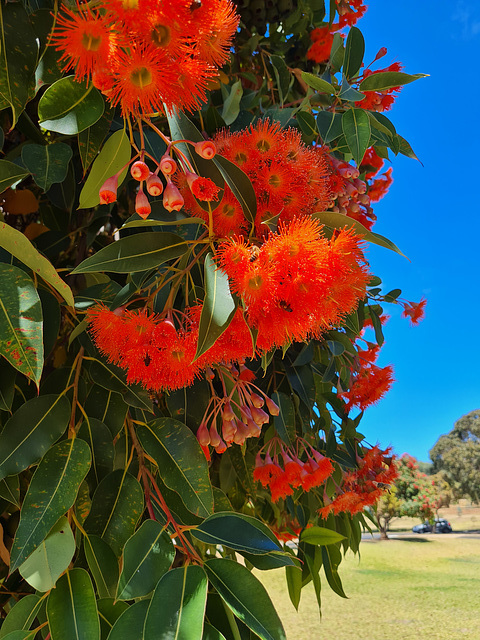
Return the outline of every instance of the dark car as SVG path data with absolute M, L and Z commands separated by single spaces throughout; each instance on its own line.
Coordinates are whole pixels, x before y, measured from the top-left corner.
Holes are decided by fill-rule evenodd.
M 452 532 L 452 528 L 450 523 L 446 519 L 442 518 L 435 518 L 435 533 L 448 533 Z M 427 521 L 421 524 L 415 525 L 411 530 L 416 533 L 428 533 L 432 532 L 433 528 L 431 524 Z

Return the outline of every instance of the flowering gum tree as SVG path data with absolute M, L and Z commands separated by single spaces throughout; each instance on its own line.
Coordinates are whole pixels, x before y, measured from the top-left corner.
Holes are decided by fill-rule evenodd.
M 366 507 L 372 506 L 397 475 L 390 450 L 365 444 L 359 429 L 363 411 L 381 399 L 393 382 L 393 369 L 376 364 L 384 333 L 384 303 L 399 305 L 414 325 L 422 318 L 425 304 L 402 299 L 399 288 L 384 294 L 368 263 L 369 242 L 399 252 L 394 243 L 374 232 L 374 204 L 385 195 L 392 181 L 391 157 L 399 153 L 416 158 L 387 116 L 403 85 L 421 77 L 405 73 L 400 64 L 377 63 L 388 55 L 384 46 L 373 61 L 363 61 L 364 39 L 356 24 L 367 9 L 361 0 L 300 0 L 287 11 L 266 2 L 259 13 L 245 0 L 237 7 L 229 0 L 111 0 L 33 3 L 21 0 L 1 5 L 0 100 L 3 154 L 0 175 L 3 218 L 0 225 L 0 620 L 2 636 L 126 640 L 171 637 L 282 640 L 285 636 L 280 618 L 252 568 L 283 571 L 292 603 L 298 608 L 302 587 L 312 580 L 319 600 L 322 578 L 341 596 L 345 596 L 337 570 L 345 551 L 358 552 Z

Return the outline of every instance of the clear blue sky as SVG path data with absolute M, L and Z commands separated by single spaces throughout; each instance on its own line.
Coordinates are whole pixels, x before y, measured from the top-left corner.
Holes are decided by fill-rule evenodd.
M 394 181 L 389 193 L 375 208 L 379 220 L 373 230 L 392 239 L 412 262 L 384 249 L 369 247 L 369 259 L 375 273 L 383 278 L 386 289 L 401 288 L 406 299 L 417 301 L 424 295 L 428 300 L 425 320 L 415 328 L 401 317 L 401 307 L 386 305 L 391 318 L 385 329 L 386 341 L 379 364 L 394 364 L 397 383 L 380 403 L 366 411 L 361 429 L 371 443 L 391 444 L 398 454 L 407 452 L 424 461 L 429 461 L 428 452 L 441 434 L 448 432 L 459 417 L 480 406 L 480 343 L 478 328 L 480 317 L 480 166 L 477 155 L 480 144 L 480 93 L 478 79 L 478 63 L 480 56 L 480 0 L 400 1 L 370 0 L 367 14 L 357 25 L 365 36 L 367 65 L 381 46 L 386 46 L 389 52 L 378 64 L 383 67 L 398 59 L 409 73 L 429 73 L 430 77 L 405 86 L 392 110 L 388 113 L 399 133 L 409 141 L 423 165 L 402 156 L 393 157 Z

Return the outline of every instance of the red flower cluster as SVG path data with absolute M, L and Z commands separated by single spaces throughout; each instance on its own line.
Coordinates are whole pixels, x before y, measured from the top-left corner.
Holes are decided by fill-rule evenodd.
M 217 255 L 218 264 L 228 274 L 232 290 L 244 300 L 247 322 L 258 330 L 257 347 L 268 352 L 273 346 L 281 347 L 292 341 L 302 341 L 312 336 L 316 336 L 337 323 L 355 308 L 364 295 L 369 276 L 358 237 L 352 231 L 340 230 L 329 240 L 323 235 L 321 225 L 312 218 L 296 219 L 287 226 L 282 224 L 278 233 L 272 233 L 261 247 L 249 244 L 242 238 L 229 239 L 220 244 Z
M 326 210 L 331 201 L 328 170 L 323 150 L 317 148 L 304 146 L 299 131 L 292 129 L 281 129 L 279 123 L 271 123 L 267 120 L 262 120 L 248 129 L 233 133 L 225 131 L 217 135 L 214 140 L 218 152 L 241 168 L 251 180 L 257 199 L 257 217 L 255 223 L 257 235 L 265 236 L 269 228 L 263 223 L 278 217 L 283 222 L 288 222 L 295 216 Z M 222 199 L 213 210 L 213 227 L 217 237 L 224 237 L 236 234 L 244 234 L 247 230 L 247 223 L 240 204 L 227 185 Z M 185 201 L 185 210 L 191 215 L 208 221 L 208 213 L 199 206 L 186 187 L 186 182 L 181 176 L 177 182 Z
M 201 4 L 187 0 L 172 0 L 166 3 L 155 0 L 102 0 L 92 9 L 89 4 L 77 0 L 76 10 L 64 9 L 64 13 L 58 16 L 52 42 L 61 53 L 65 70 L 74 69 L 76 79 L 90 81 L 107 96 L 112 105 L 121 105 L 123 115 L 148 113 L 162 111 L 164 103 L 169 110 L 175 107 L 191 110 L 198 108 L 199 101 L 203 101 L 209 80 L 217 75 L 219 66 L 223 65 L 230 55 L 230 45 L 237 28 L 239 20 L 231 0 L 202 0 Z
M 427 301 L 424 297 L 417 303 L 406 301 L 400 303 L 404 305 L 404 309 L 402 313 L 402 317 L 409 318 L 412 325 L 417 325 L 420 321 L 424 319 L 425 313 L 425 308 Z
M 295 489 L 301 487 L 305 492 L 315 487 L 321 486 L 334 470 L 332 462 L 313 448 L 305 441 L 300 438 L 297 442 L 296 452 L 287 448 L 277 437 L 269 441 L 267 451 L 262 458 L 261 451 L 257 454 L 253 478 L 261 483 L 264 487 L 268 486 L 274 502 L 293 494 Z M 305 457 L 307 461 L 302 461 L 300 457 Z
M 353 515 L 362 511 L 365 507 L 373 505 L 395 479 L 398 474 L 390 449 L 383 451 L 377 445 L 367 451 L 364 457 L 358 460 L 359 468 L 345 474 L 341 491 L 332 501 L 325 494 L 324 498 L 325 506 L 317 511 L 321 517 L 327 518 L 330 513 L 348 512 Z
M 331 166 L 330 185 L 330 189 L 335 199 L 335 204 L 330 210 L 336 212 L 341 213 L 359 222 L 368 229 L 371 229 L 376 219 L 376 217 L 371 206 L 370 197 L 367 192 L 368 184 L 359 178 L 360 173 L 359 169 L 346 162 L 339 160 L 331 155 L 326 156 Z
M 393 169 L 391 166 L 388 170 L 376 179 L 371 182 L 368 187 L 368 196 L 371 202 L 377 202 L 383 198 L 387 193 L 390 187 L 393 182 L 392 173 Z
M 339 24 L 340 28 L 347 26 L 353 26 L 364 15 L 368 8 L 364 4 L 364 0 L 335 0 L 337 7 L 337 11 L 339 15 Z
M 401 88 L 400 86 L 379 91 L 361 91 L 365 94 L 365 98 L 355 103 L 355 105 L 364 109 L 372 111 L 381 112 L 390 110 Z M 404 68 L 400 63 L 396 62 L 391 64 L 386 68 L 373 71 L 369 69 L 364 69 L 363 78 L 364 79 L 374 74 L 386 72 L 399 72 Z
M 310 34 L 310 38 L 312 42 L 312 45 L 307 52 L 307 59 L 311 60 L 318 64 L 326 63 L 329 59 L 334 38 L 334 25 L 330 26 L 328 26 L 315 28 Z

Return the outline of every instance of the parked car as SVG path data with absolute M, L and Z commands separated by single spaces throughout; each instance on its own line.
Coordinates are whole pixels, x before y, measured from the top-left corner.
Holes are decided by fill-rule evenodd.
M 450 523 L 444 518 L 435 518 L 435 533 L 448 533 L 452 532 L 452 528 Z M 428 533 L 432 532 L 433 528 L 431 524 L 427 520 L 426 522 L 416 525 L 411 530 L 416 533 Z

